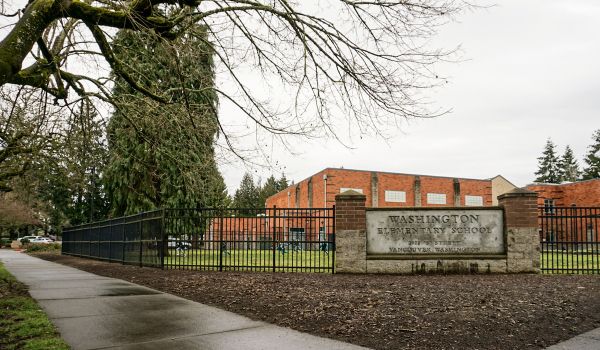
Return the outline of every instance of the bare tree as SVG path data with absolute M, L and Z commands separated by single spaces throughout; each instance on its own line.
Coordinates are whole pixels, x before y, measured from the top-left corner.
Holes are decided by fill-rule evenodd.
M 11 183 L 14 178 L 23 176 L 41 156 L 42 152 L 49 147 L 52 137 L 59 125 L 61 119 L 59 109 L 47 105 L 45 92 L 22 86 L 15 88 L 0 88 L 0 192 L 9 192 L 13 189 Z
M 169 94 L 138 77 L 144 72 L 133 72 L 127 61 L 115 57 L 112 36 L 119 29 L 142 31 L 158 36 L 167 43 L 178 37 L 195 34 L 189 30 L 199 24 L 206 26 L 216 65 L 218 82 L 211 92 L 237 106 L 250 123 L 263 130 L 278 136 L 293 134 L 319 136 L 325 134 L 336 136 L 335 119 L 341 115 L 362 132 L 379 132 L 403 118 L 431 116 L 436 113 L 424 108 L 422 91 L 441 82 L 432 70 L 433 65 L 449 53 L 430 48 L 427 41 L 441 25 L 469 6 L 464 0 L 328 0 L 300 1 L 278 0 L 136 0 L 126 1 L 104 0 L 31 0 L 20 10 L 15 3 L 3 0 L 1 18 L 5 35 L 0 44 L 0 85 L 13 84 L 38 88 L 55 97 L 55 103 L 69 103 L 69 92 L 110 102 L 113 78 L 118 77 L 135 89 L 158 103 L 169 103 Z M 268 91 L 282 91 L 289 96 L 285 104 L 272 101 L 269 94 L 255 87 L 257 78 Z M 182 93 L 195 88 L 181 84 Z M 227 136 L 227 126 L 221 125 L 221 131 Z

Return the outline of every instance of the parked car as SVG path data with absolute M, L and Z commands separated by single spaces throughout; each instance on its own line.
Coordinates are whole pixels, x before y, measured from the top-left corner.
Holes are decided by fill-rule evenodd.
M 26 239 L 31 242 L 32 240 L 40 238 L 43 238 L 43 236 L 25 236 L 20 238 L 19 238 L 16 240 L 20 242 L 24 239 Z
M 39 237 L 37 238 L 36 238 L 29 240 L 30 243 L 43 244 L 49 244 L 54 242 L 50 239 L 45 237 Z

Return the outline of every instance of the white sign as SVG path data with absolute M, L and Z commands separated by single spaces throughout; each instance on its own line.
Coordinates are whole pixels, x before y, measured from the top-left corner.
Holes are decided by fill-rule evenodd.
M 374 255 L 475 255 L 488 254 L 505 254 L 503 215 L 502 209 L 444 209 L 431 210 L 415 209 L 367 210 L 366 216 L 367 222 L 367 254 Z

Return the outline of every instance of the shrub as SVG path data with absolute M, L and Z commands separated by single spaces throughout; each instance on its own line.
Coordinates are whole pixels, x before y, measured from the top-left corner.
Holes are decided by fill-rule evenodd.
M 27 250 L 27 252 L 51 252 L 60 251 L 61 249 L 61 244 L 56 243 L 44 244 L 28 243 L 25 247 Z
M 21 244 L 24 244 L 22 245 L 29 243 L 30 241 L 28 240 L 30 239 L 24 238 L 20 240 Z
M 11 240 L 8 238 L 1 238 L 0 241 L 0 248 L 3 247 L 10 247 L 11 243 Z

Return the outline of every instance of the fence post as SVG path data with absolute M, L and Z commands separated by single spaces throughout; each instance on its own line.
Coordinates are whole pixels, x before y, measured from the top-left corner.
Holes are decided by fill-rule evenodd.
M 220 235 L 219 240 L 219 271 L 223 271 L 223 245 L 225 244 L 223 238 L 223 219 L 224 214 L 222 208 L 221 211 L 220 220 L 219 231 Z
M 276 206 L 273 206 L 273 227 L 272 231 L 273 235 L 272 252 L 272 271 L 276 273 L 276 220 L 277 216 L 276 211 Z M 268 210 L 268 209 L 269 208 L 265 209 Z
M 102 230 L 98 228 L 96 230 L 98 231 L 97 244 L 96 254 L 96 258 L 101 259 L 101 238 Z
M 65 245 L 65 232 L 63 228 L 63 231 L 61 233 L 62 244 L 61 245 L 61 255 L 65 255 L 66 246 Z M 57 234 L 58 236 L 58 233 Z M 58 240 L 58 237 L 57 238 Z
M 91 248 L 92 246 L 92 239 L 91 241 L 92 235 L 91 228 L 88 227 L 88 240 L 87 238 L 88 243 L 87 256 L 89 257 L 93 256 L 92 255 L 91 251 L 92 252 Z
M 125 244 L 126 246 L 125 237 L 125 222 L 122 222 L 121 226 L 122 228 L 122 258 L 121 261 L 123 265 L 125 262 Z
M 330 235 L 333 234 L 333 236 L 332 243 L 330 247 L 331 261 L 331 269 L 333 275 L 335 272 L 335 264 L 336 242 L 336 229 L 335 225 L 336 217 L 336 208 L 335 204 L 334 204 L 331 210 L 332 210 L 332 229 Z M 326 236 L 326 238 L 329 242 L 329 237 Z
M 142 257 L 143 250 L 142 233 L 142 218 L 140 218 L 138 222 L 138 226 L 139 242 L 139 266 L 141 267 L 143 266 Z
M 164 269 L 165 251 L 165 210 L 164 207 L 161 211 L 160 226 L 160 246 L 158 246 L 159 250 L 160 263 L 161 269 Z
M 111 262 L 112 262 L 112 220 L 109 220 L 109 227 L 108 234 L 109 232 L 108 239 L 108 261 Z

